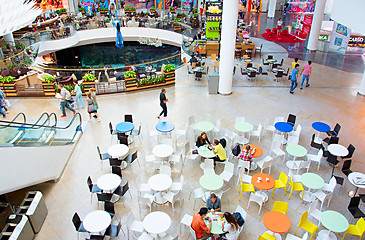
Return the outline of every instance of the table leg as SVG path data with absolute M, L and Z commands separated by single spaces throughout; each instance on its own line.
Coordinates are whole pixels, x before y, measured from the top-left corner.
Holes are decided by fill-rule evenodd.
M 319 240 L 337 240 L 337 239 L 336 235 L 332 232 L 328 230 L 322 230 L 320 231 L 319 231 L 316 239 Z
M 308 188 L 308 189 L 307 193 L 306 191 L 303 197 L 303 201 L 310 202 L 311 202 L 312 198 L 311 189 Z M 302 197 L 303 193 L 304 192 L 300 192 L 300 197 Z

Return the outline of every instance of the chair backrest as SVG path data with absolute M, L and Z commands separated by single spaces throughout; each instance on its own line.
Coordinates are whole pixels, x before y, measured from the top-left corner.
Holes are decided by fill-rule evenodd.
M 352 157 L 355 150 L 355 148 L 351 143 L 348 147 L 349 154 L 343 158 L 351 158 Z
M 93 186 L 92 181 L 90 175 L 87 179 L 87 183 L 90 189 L 90 185 L 92 189 L 92 184 Z
M 358 208 L 360 201 L 361 197 L 355 197 L 357 196 L 353 197 L 352 197 L 348 206 L 349 210 L 351 208 Z
M 189 115 L 188 122 L 189 120 L 189 125 L 191 125 L 195 123 L 195 117 L 196 116 L 192 115 L 190 117 Z
M 364 218 L 361 218 L 357 221 L 356 226 L 357 228 L 362 235 L 365 231 L 365 222 Z
M 262 125 L 260 124 L 259 123 L 257 130 L 260 134 L 262 130 Z
M 249 199 L 249 201 L 253 201 L 259 204 L 260 205 L 262 205 L 264 202 L 264 196 L 258 195 L 254 194 L 256 193 L 251 193 Z
M 186 142 L 184 146 L 185 154 L 184 158 L 190 151 L 189 142 Z
M 116 166 L 112 166 L 112 173 L 117 175 L 121 177 L 122 179 L 122 172 L 120 167 Z
M 280 66 L 284 65 L 283 64 L 284 59 L 281 59 Z
M 210 168 L 214 169 L 214 160 L 212 159 L 205 159 L 204 164 L 204 169 L 209 169 Z
M 121 166 L 122 161 L 117 158 L 109 158 L 110 167 L 111 166 L 118 166 L 116 167 Z
M 77 231 L 78 231 L 82 223 L 82 222 L 77 212 L 75 212 L 74 217 L 73 215 L 72 221 L 76 230 Z
M 288 209 L 288 204 L 287 202 L 279 201 L 275 201 L 272 211 L 278 211 L 283 213 L 286 214 Z
M 99 146 L 97 146 L 97 150 L 99 155 L 99 158 L 102 159 L 102 156 L 101 155 Z
M 122 188 L 122 195 L 123 197 L 128 190 L 129 190 L 129 185 L 127 181 Z
M 273 149 L 277 148 L 281 148 L 282 141 L 274 140 L 276 141 L 272 141 L 272 145 L 271 148 Z M 281 136 L 283 136 L 282 134 Z
M 171 169 L 170 167 L 165 165 L 161 165 L 160 168 L 160 174 L 164 174 L 170 176 L 171 176 Z
M 262 67 L 260 65 L 259 70 L 259 74 L 262 74 Z
M 181 198 L 181 190 L 180 190 L 175 194 L 173 196 L 172 202 L 174 202 Z
M 338 135 L 341 128 L 341 124 L 340 126 L 337 122 L 336 124 L 333 131 L 336 135 Z
M 297 125 L 299 126 L 297 126 L 295 131 L 297 135 L 300 135 L 302 128 L 300 124 Z
M 315 210 L 319 205 L 319 201 L 320 200 L 316 199 L 310 204 L 308 212 L 310 213 L 311 212 Z
M 247 214 L 245 210 L 240 206 L 238 205 L 235 211 L 235 212 L 239 212 L 244 220 L 245 219 L 246 219 Z
M 333 192 L 337 184 L 336 177 L 334 176 L 330 179 L 329 183 L 331 192 Z
M 299 225 L 302 225 L 307 219 L 308 215 L 308 211 L 307 211 L 303 213 L 300 219 L 300 221 Z
M 110 201 L 112 197 L 112 193 L 97 193 L 97 197 L 98 201 L 102 201 L 102 202 L 106 201 Z
M 113 203 L 109 201 L 105 201 L 104 204 L 104 210 L 109 213 L 115 214 L 115 212 L 114 203 Z
M 136 150 L 132 155 L 131 159 L 131 163 L 133 163 L 137 158 L 138 157 L 137 154 L 138 151 Z
M 293 125 L 294 127 L 296 120 L 296 116 L 292 114 L 289 114 L 288 117 L 287 122 Z
M 113 134 L 113 127 L 111 122 L 109 122 L 110 135 L 111 134 Z
M 268 240 L 265 238 L 261 235 L 259 235 L 258 240 Z
M 298 173 L 300 169 L 304 169 L 306 168 L 308 173 L 309 170 L 311 161 L 300 161 L 297 171 L 297 173 Z
M 232 173 L 234 172 L 234 164 L 230 162 L 226 162 L 225 165 L 224 171 L 226 171 Z
M 190 225 L 189 228 L 191 234 L 194 239 L 194 240 L 198 239 L 196 237 L 196 233 L 195 232 L 191 227 Z
M 331 137 L 329 141 L 329 145 L 332 144 L 338 144 L 339 142 L 339 138 L 337 137 Z
M 254 65 L 251 63 L 247 63 L 246 67 L 252 67 Z
M 317 154 L 317 158 L 321 159 L 323 156 L 323 149 L 320 149 Z
M 302 240 L 307 240 L 309 236 L 308 237 L 308 232 L 305 232 L 305 233 L 302 238 Z
M 252 183 L 251 182 L 252 177 L 246 174 L 242 174 L 241 176 L 242 182 L 248 183 Z
M 268 55 L 267 58 L 268 59 L 273 59 L 273 56 L 272 55 Z
M 352 160 L 348 160 L 344 161 L 342 169 L 342 171 L 345 170 L 349 170 L 351 166 Z
M 286 186 L 288 183 L 289 177 L 283 172 L 281 172 L 279 176 L 279 180 Z
M 123 197 L 123 193 L 122 188 L 123 187 L 119 186 L 114 190 L 113 194 L 115 194 L 121 197 L 122 195 Z
M 256 77 L 257 72 L 256 71 L 252 71 L 250 72 L 249 72 L 248 76 L 251 77 Z
M 133 123 L 133 119 L 131 114 L 125 114 L 124 117 L 125 122 L 129 122 Z
M 278 78 L 279 77 L 283 77 L 283 71 L 277 71 L 276 75 L 274 76 Z
M 122 144 L 129 146 L 128 145 L 128 136 L 123 135 L 119 133 L 116 135 L 118 135 L 118 139 L 121 145 Z

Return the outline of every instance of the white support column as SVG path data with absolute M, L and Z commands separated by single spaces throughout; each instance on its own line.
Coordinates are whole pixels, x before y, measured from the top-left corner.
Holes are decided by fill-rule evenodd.
M 362 77 L 362 80 L 360 84 L 359 91 L 358 89 L 358 94 L 365 96 L 365 70 Z
M 268 17 L 270 18 L 274 18 L 275 14 L 276 6 L 276 0 L 271 0 L 269 1 L 268 12 Z
M 223 3 L 222 24 L 221 28 L 220 55 L 219 78 L 219 85 L 218 92 L 221 94 L 228 94 L 232 93 L 232 84 L 234 61 L 234 57 L 236 38 L 236 30 L 238 11 L 238 0 L 224 0 Z
M 261 12 L 267 12 L 268 10 L 268 0 L 262 0 L 261 3 Z
M 326 4 L 326 0 L 317 0 L 315 5 L 315 9 L 313 19 L 310 33 L 308 41 L 307 48 L 309 50 L 317 50 L 320 32 L 322 22 L 325 8 Z
M 15 44 L 14 40 L 13 35 L 12 33 L 7 33 L 9 34 L 4 35 L 4 41 L 10 45 L 16 46 L 15 45 Z

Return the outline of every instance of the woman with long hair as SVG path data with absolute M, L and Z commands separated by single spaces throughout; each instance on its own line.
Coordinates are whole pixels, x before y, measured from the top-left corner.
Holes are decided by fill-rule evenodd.
M 204 146 L 206 144 L 210 144 L 210 142 L 208 138 L 206 133 L 204 132 L 203 132 L 198 136 L 197 140 L 196 145 L 199 149 L 200 146 Z
M 224 234 L 220 234 L 221 239 L 228 240 L 236 240 L 238 239 L 239 231 L 239 226 L 236 219 L 235 218 L 232 214 L 228 212 L 222 213 L 215 212 L 214 214 L 219 215 L 224 217 L 225 221 L 222 227 Z

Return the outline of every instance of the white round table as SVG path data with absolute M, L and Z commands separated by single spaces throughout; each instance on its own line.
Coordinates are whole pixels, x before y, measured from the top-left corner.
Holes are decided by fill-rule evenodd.
M 166 158 L 173 154 L 173 147 L 171 145 L 165 144 L 160 144 L 155 146 L 154 146 L 152 150 L 153 154 L 157 157 L 164 158 Z
M 158 234 L 166 232 L 169 228 L 171 224 L 171 219 L 168 214 L 165 213 L 160 211 L 156 211 L 149 214 L 145 217 L 143 221 L 143 225 L 146 231 L 153 234 Z
M 119 186 L 120 186 L 122 179 L 118 175 L 111 173 L 107 173 L 109 174 L 105 174 L 97 179 L 97 186 L 101 189 L 105 191 L 112 191 L 118 187 Z
M 348 154 L 349 153 L 347 148 L 339 144 L 330 144 L 327 148 L 330 153 L 335 156 L 347 156 Z
M 171 187 L 172 183 L 172 179 L 170 176 L 163 174 L 158 174 L 151 176 L 148 181 L 148 184 L 151 189 L 158 192 L 158 193 L 155 194 L 155 202 L 159 204 L 163 204 L 167 202 L 162 198 L 162 191 L 165 191 Z
M 129 152 L 129 148 L 127 145 L 121 144 L 115 144 L 108 148 L 108 151 L 107 151 L 110 156 L 114 158 L 124 159 L 128 154 Z M 121 167 L 123 169 L 125 169 L 127 166 L 127 162 L 125 161 L 123 161 Z
M 105 230 L 111 223 L 111 217 L 109 213 L 105 211 L 101 210 L 97 210 L 90 213 L 84 218 L 83 223 L 84 228 L 89 232 L 94 233 L 99 233 Z
M 356 196 L 356 194 L 359 188 L 365 188 L 365 174 L 358 172 L 353 172 L 349 174 L 348 177 L 349 182 L 356 187 L 356 189 L 354 193 L 354 196 Z

